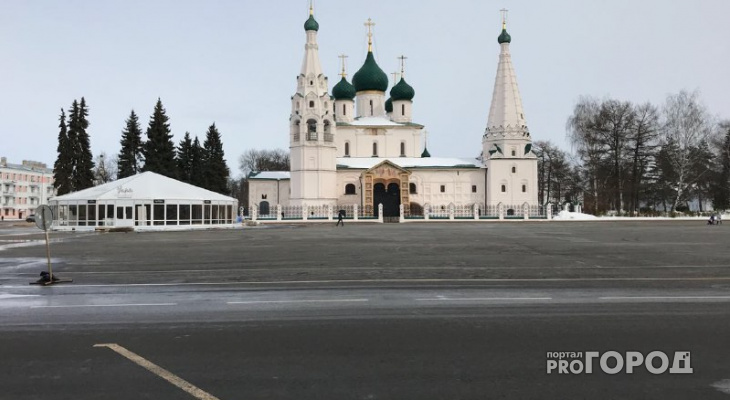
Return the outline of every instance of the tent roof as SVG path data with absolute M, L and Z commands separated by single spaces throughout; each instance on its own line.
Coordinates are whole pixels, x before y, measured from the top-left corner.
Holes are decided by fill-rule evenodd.
M 149 171 L 76 192 L 54 197 L 50 201 L 97 200 L 140 199 L 200 200 L 237 201 L 233 198 L 223 195 Z

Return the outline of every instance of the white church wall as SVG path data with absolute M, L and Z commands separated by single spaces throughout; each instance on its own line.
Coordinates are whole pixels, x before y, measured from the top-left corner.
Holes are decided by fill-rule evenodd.
M 409 196 L 410 201 L 423 205 L 428 204 L 434 206 L 447 205 L 451 203 L 458 205 L 471 205 L 476 203 L 481 204 L 485 202 L 485 169 L 414 169 L 409 182 L 416 183 L 416 193 Z
M 537 205 L 537 159 L 516 159 L 507 158 L 503 159 L 490 159 L 488 162 L 488 181 L 487 185 L 488 195 L 488 205 L 495 205 L 502 203 L 506 205 L 521 205 L 526 202 L 532 205 Z
M 262 201 L 267 201 L 270 206 L 274 207 L 278 204 L 285 206 L 289 206 L 290 192 L 290 180 L 273 180 L 253 179 L 249 181 L 249 205 L 255 205 L 258 207 Z
M 345 143 L 349 143 L 349 157 L 373 157 L 373 143 L 377 143 L 377 157 L 384 158 L 400 157 L 403 153 L 405 157 L 420 157 L 422 151 L 421 128 L 415 127 L 383 128 L 384 127 L 372 128 L 351 127 L 345 126 L 338 126 L 335 141 L 337 149 L 337 157 L 345 157 Z M 404 143 L 404 153 L 401 152 L 401 143 Z

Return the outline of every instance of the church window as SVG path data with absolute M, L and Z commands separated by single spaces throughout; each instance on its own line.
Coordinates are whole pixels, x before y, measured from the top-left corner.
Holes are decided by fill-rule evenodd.
M 501 192 L 505 193 L 506 191 L 506 185 L 502 184 L 504 185 L 501 185 Z
M 401 142 L 400 145 L 400 155 L 401 157 L 405 157 L 405 142 Z
M 409 183 L 409 193 L 412 194 L 417 194 L 417 187 L 415 183 Z
M 307 121 L 307 140 L 317 140 L 317 124 L 316 120 L 311 119 Z
M 356 193 L 356 188 L 354 184 L 347 184 L 345 187 L 345 194 L 348 195 L 355 195 Z
M 472 185 L 472 193 L 477 193 L 477 187 L 476 185 Z
M 378 149 L 377 142 L 374 142 L 373 145 L 373 157 L 377 157 L 378 155 Z
M 403 117 L 405 114 L 405 104 L 400 105 L 402 106 L 401 110 L 402 112 Z
M 516 156 L 516 150 L 514 149 L 511 150 L 511 155 L 514 156 Z
M 522 187 L 522 192 L 525 193 L 527 188 L 526 185 L 523 184 Z
M 327 142 L 333 142 L 334 138 L 332 133 L 331 130 L 331 125 L 329 120 L 325 120 L 324 123 L 324 141 Z
M 311 79 L 310 81 L 310 85 L 313 85 L 313 81 Z
M 344 103 L 342 106 L 342 112 L 343 116 L 346 115 L 346 106 Z
M 309 106 L 310 108 L 314 108 L 314 101 L 309 101 Z
M 440 191 L 441 193 L 445 193 L 446 189 L 446 186 L 445 185 L 441 185 L 440 187 Z
M 344 155 L 345 157 L 349 157 L 350 155 L 350 143 L 348 142 L 346 142 L 344 146 Z
M 512 169 L 512 173 L 516 173 L 516 166 L 513 166 Z
M 374 115 L 373 101 L 371 99 L 369 102 L 370 110 L 370 114 L 371 116 Z
M 262 194 L 262 199 L 267 199 L 267 194 Z

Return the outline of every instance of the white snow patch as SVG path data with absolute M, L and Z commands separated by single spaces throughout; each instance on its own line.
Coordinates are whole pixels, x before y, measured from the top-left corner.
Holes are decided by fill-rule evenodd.
M 15 298 L 34 297 L 38 297 L 41 295 L 20 295 L 12 294 L 0 293 L 0 300 L 7 299 Z
M 565 211 L 561 211 L 552 219 L 559 220 L 593 220 L 598 218 L 596 216 L 587 214 L 574 212 Z
M 719 381 L 712 384 L 711 386 L 721 392 L 726 394 L 730 394 L 730 379 L 724 379 L 726 380 Z

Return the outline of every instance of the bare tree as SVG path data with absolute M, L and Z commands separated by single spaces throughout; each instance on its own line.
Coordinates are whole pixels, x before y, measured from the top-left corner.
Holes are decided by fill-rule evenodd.
M 635 116 L 629 138 L 629 150 L 631 158 L 631 210 L 639 211 L 641 199 L 640 196 L 643 184 L 646 179 L 646 175 L 655 153 L 658 146 L 659 126 L 659 113 L 657 108 L 648 102 L 635 107 Z
M 602 145 L 600 137 L 594 128 L 593 120 L 600 110 L 599 102 L 595 99 L 590 97 L 581 97 L 576 105 L 574 109 L 573 115 L 569 117 L 566 126 L 568 137 L 580 160 L 584 168 L 583 168 L 593 200 L 593 212 L 598 212 L 599 208 L 599 171 L 605 154 L 605 150 Z
M 249 149 L 240 156 L 239 161 L 239 167 L 244 177 L 248 176 L 251 172 L 270 171 L 290 171 L 290 163 L 289 152 L 281 149 L 267 150 Z
M 96 158 L 94 164 L 95 164 L 94 175 L 94 184 L 95 186 L 113 181 L 117 179 L 117 169 L 118 163 L 116 155 L 111 157 L 107 156 L 105 152 L 101 152 Z
M 675 210 L 688 193 L 690 185 L 699 178 L 696 166 L 700 160 L 702 152 L 696 151 L 702 143 L 707 141 L 712 136 L 714 122 L 705 106 L 700 102 L 698 91 L 688 92 L 684 90 L 677 94 L 668 96 L 663 111 L 662 139 L 664 144 L 671 144 L 671 153 L 667 159 L 674 171 L 676 177 L 675 181 L 671 182 L 674 194 L 671 209 Z

